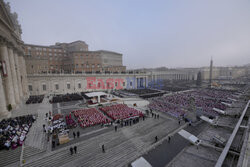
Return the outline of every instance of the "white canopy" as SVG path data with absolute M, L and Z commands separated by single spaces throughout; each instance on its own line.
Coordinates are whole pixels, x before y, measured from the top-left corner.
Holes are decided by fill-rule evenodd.
M 98 101 L 97 99 L 98 103 L 100 103 L 100 96 L 107 95 L 106 93 L 102 92 L 93 92 L 91 93 L 86 93 L 85 95 L 89 97 L 89 98 L 96 97 L 97 97 Z

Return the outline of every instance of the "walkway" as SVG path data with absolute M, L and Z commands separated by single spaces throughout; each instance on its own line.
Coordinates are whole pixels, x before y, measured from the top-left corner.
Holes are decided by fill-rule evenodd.
M 114 130 L 82 141 L 78 143 L 50 152 L 40 157 L 29 161 L 23 166 L 54 166 L 52 167 L 61 166 L 99 166 L 109 166 L 111 167 L 124 166 L 143 154 L 148 147 L 154 143 L 154 136 L 157 135 L 161 138 L 165 136 L 170 132 L 174 130 L 178 127 L 178 123 L 172 120 L 160 118 L 159 120 L 152 118 L 148 118 L 144 121 L 141 121 L 135 125 L 118 128 L 118 131 L 116 133 Z M 78 149 L 78 154 L 70 155 L 69 147 L 77 145 Z M 101 144 L 104 144 L 106 149 L 106 153 L 102 153 L 101 148 Z

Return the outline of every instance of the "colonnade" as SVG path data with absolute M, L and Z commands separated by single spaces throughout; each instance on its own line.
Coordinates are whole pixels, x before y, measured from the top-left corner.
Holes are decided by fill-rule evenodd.
M 8 110 L 8 105 L 10 105 L 11 103 L 12 108 L 16 108 L 21 101 L 28 96 L 27 81 L 27 77 L 25 61 L 23 56 L 23 52 L 16 48 L 11 43 L 4 39 L 0 39 L 0 63 L 1 61 L 0 76 L 0 118 L 2 117 L 6 117 L 10 116 L 10 112 Z

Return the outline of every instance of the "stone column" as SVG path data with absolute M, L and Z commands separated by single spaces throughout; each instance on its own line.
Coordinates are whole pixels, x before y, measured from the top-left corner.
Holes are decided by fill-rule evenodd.
M 24 68 L 22 60 L 22 56 L 19 56 L 18 58 L 20 70 L 20 74 L 21 80 L 20 79 L 21 83 L 23 97 L 25 96 L 24 85 Z
M 5 92 L 6 98 L 6 105 L 11 104 L 14 109 L 16 105 L 14 94 L 13 85 L 13 84 L 10 65 L 8 54 L 8 49 L 6 45 L 2 44 L 0 47 L 0 60 L 5 62 L 6 67 L 7 75 L 6 77 L 3 77 L 3 84 Z
M 2 118 L 9 117 L 10 115 L 10 114 L 7 110 L 7 106 L 5 94 L 5 93 L 3 85 L 2 76 L 0 73 L 0 118 Z
M 16 68 L 17 77 L 18 89 L 19 95 L 21 100 L 23 98 L 22 87 L 21 83 L 21 79 L 20 70 L 21 70 L 20 66 L 18 53 L 14 52 L 14 57 Z
M 25 60 L 23 56 L 21 56 L 21 61 L 22 59 L 21 63 L 22 61 L 23 71 L 23 86 L 24 96 L 27 98 L 29 96 L 28 87 L 28 82 L 27 78 L 26 65 Z
M 13 49 L 11 48 L 8 49 L 9 55 L 9 56 L 11 71 L 12 77 L 14 90 L 14 94 L 15 100 L 17 104 L 20 102 L 20 98 L 18 88 L 17 76 L 16 71 L 15 62 L 14 58 Z

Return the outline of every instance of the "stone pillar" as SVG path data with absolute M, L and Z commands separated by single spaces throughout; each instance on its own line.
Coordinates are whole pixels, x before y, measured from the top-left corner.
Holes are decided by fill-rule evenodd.
M 20 70 L 20 77 L 21 81 L 20 79 L 21 83 L 23 97 L 25 97 L 24 82 L 24 68 L 22 58 L 22 56 L 19 56 L 18 58 Z
M 21 100 L 23 98 L 22 87 L 21 83 L 21 79 L 20 70 L 21 70 L 20 66 L 18 53 L 14 52 L 14 57 L 16 69 L 17 79 L 18 86 L 18 90 L 20 98 Z
M 7 107 L 5 93 L 3 85 L 2 76 L 0 73 L 0 118 L 3 118 L 11 116 L 9 115 L 11 114 L 7 111 Z
M 25 60 L 23 56 L 21 56 L 22 63 L 23 69 L 23 86 L 24 96 L 27 98 L 29 96 L 28 85 L 27 74 L 26 69 L 26 65 Z
M 20 98 L 18 88 L 17 76 L 16 71 L 15 62 L 14 58 L 13 49 L 11 48 L 8 49 L 10 63 L 12 78 L 14 91 L 14 95 L 16 103 L 17 104 L 19 104 L 20 100 Z
M 6 98 L 6 105 L 11 104 L 14 109 L 16 105 L 14 94 L 13 85 L 13 84 L 10 65 L 8 54 L 8 50 L 7 46 L 3 44 L 3 45 L 0 46 L 0 60 L 5 62 L 6 67 L 7 75 L 6 77 L 3 77 L 3 84 L 5 92 Z

